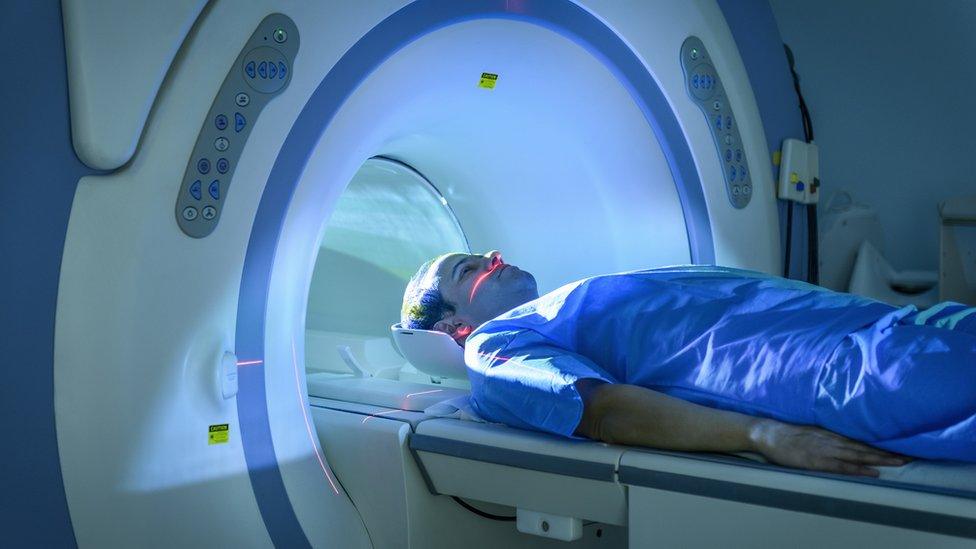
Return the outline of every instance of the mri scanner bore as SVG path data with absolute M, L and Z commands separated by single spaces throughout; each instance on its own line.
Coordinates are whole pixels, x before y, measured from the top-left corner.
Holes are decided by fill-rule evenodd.
M 361 167 L 339 199 L 324 231 L 309 289 L 306 317 L 306 371 L 310 374 L 344 374 L 364 372 L 372 376 L 403 379 L 415 372 L 395 351 L 388 330 L 389 318 L 398 315 L 404 286 L 420 262 L 445 250 L 468 250 L 466 238 L 445 196 L 420 174 L 405 164 L 386 158 L 372 158 Z M 423 381 L 423 375 L 414 375 L 416 379 Z
M 772 10 L 766 0 L 390 0 L 350 1 L 254 0 L 10 2 L 11 73 L 31 76 L 3 89 L 28 90 L 0 105 L 5 126 L 0 180 L 46 182 L 45 187 L 3 184 L 3 265 L 17 266 L 16 279 L 1 285 L 9 376 L 1 403 L 12 421 L 4 454 L 1 545 L 36 547 L 292 547 L 391 548 L 716 547 L 970 546 L 976 538 L 976 467 L 973 462 L 973 314 L 961 305 L 901 309 L 783 279 L 785 199 L 808 200 L 811 193 L 777 198 L 775 153 L 788 138 L 814 158 Z M 403 295 L 418 267 L 437 257 L 419 280 L 402 318 Z M 437 273 L 451 307 L 429 300 Z M 813 163 L 781 168 L 811 182 Z M 744 436 L 747 425 L 759 426 L 755 445 Z M 885 461 L 894 453 L 916 457 L 907 463 Z

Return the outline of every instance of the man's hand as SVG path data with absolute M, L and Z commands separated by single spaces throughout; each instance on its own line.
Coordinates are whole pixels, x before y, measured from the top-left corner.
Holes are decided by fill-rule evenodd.
M 877 477 L 879 473 L 868 465 L 902 465 L 911 459 L 875 448 L 817 427 L 796 425 L 699 405 L 642 387 L 591 380 L 579 380 L 576 384 L 584 403 L 584 411 L 575 434 L 615 444 L 627 444 L 682 451 L 711 451 L 731 453 L 741 451 L 759 452 L 778 465 L 840 473 Z
M 867 465 L 902 466 L 913 458 L 884 451 L 817 427 L 796 425 L 766 419 L 756 422 L 750 434 L 756 449 L 773 463 L 786 466 L 837 473 L 875 477 L 879 477 L 879 471 Z

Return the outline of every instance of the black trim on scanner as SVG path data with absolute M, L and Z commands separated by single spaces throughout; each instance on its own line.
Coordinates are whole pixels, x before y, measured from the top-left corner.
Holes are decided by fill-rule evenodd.
M 662 490 L 813 514 L 966 538 L 976 539 L 976 519 L 945 515 L 924 511 L 912 510 L 872 503 L 858 502 L 825 496 L 792 492 L 784 490 L 665 472 L 647 470 L 630 466 L 620 466 L 619 479 L 622 484 L 646 487 Z
M 615 465 L 553 456 L 545 456 L 533 453 L 453 440 L 415 433 L 410 438 L 409 445 L 412 450 L 429 452 L 461 458 L 581 478 L 611 482 L 615 482 Z

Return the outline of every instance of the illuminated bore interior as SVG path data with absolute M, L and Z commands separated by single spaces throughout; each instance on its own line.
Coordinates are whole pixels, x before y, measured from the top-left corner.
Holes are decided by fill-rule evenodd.
M 339 350 L 346 347 L 357 365 L 370 375 L 388 379 L 410 377 L 412 381 L 429 382 L 429 377 L 417 375 L 393 348 L 388 326 L 398 319 L 403 289 L 417 268 L 428 259 L 444 253 L 470 251 L 463 231 L 445 197 L 425 178 L 406 164 L 381 157 L 368 160 L 357 173 L 339 199 L 324 233 L 311 281 L 306 318 L 306 370 L 308 374 L 354 374 L 354 369 Z
M 574 42 L 550 30 L 521 22 L 486 20 L 455 25 L 430 34 L 401 50 L 364 81 L 332 123 L 347 152 L 326 152 L 319 163 L 314 154 L 298 194 L 311 211 L 330 191 L 315 191 L 347 172 L 316 172 L 316 166 L 347 165 L 360 157 L 359 169 L 331 208 L 321 207 L 325 222 L 309 289 L 305 327 L 305 358 L 309 376 L 347 376 L 353 373 L 339 349 L 345 347 L 363 370 L 378 377 L 430 383 L 429 377 L 415 374 L 393 347 L 388 327 L 398 321 L 403 289 L 412 273 L 425 261 L 444 252 L 501 250 L 506 260 L 534 273 L 543 293 L 582 276 L 690 262 L 685 221 L 669 166 L 647 119 L 629 93 L 599 59 Z M 493 90 L 479 86 L 480 75 L 488 69 L 499 75 Z M 485 48 L 485 37 L 504 32 L 510 39 Z

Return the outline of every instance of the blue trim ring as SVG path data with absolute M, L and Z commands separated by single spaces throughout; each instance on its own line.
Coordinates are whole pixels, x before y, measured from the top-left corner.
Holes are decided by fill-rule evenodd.
M 686 223 L 691 260 L 696 263 L 714 263 L 713 239 L 704 195 L 691 150 L 666 97 L 635 53 L 609 28 L 584 9 L 569 0 L 419 0 L 394 13 L 371 30 L 342 57 L 314 91 L 286 139 L 269 176 L 255 218 L 244 261 L 237 322 L 237 356 L 249 360 L 263 360 L 266 309 L 271 273 L 280 233 L 293 194 L 307 162 L 324 131 L 350 95 L 384 61 L 415 40 L 438 29 L 461 22 L 487 18 L 513 19 L 545 27 L 578 43 L 603 62 L 629 91 L 660 143 L 674 179 Z M 239 370 L 238 410 L 243 448 L 254 493 L 270 537 L 276 546 L 310 547 L 292 507 L 276 460 L 267 408 L 264 363 Z

